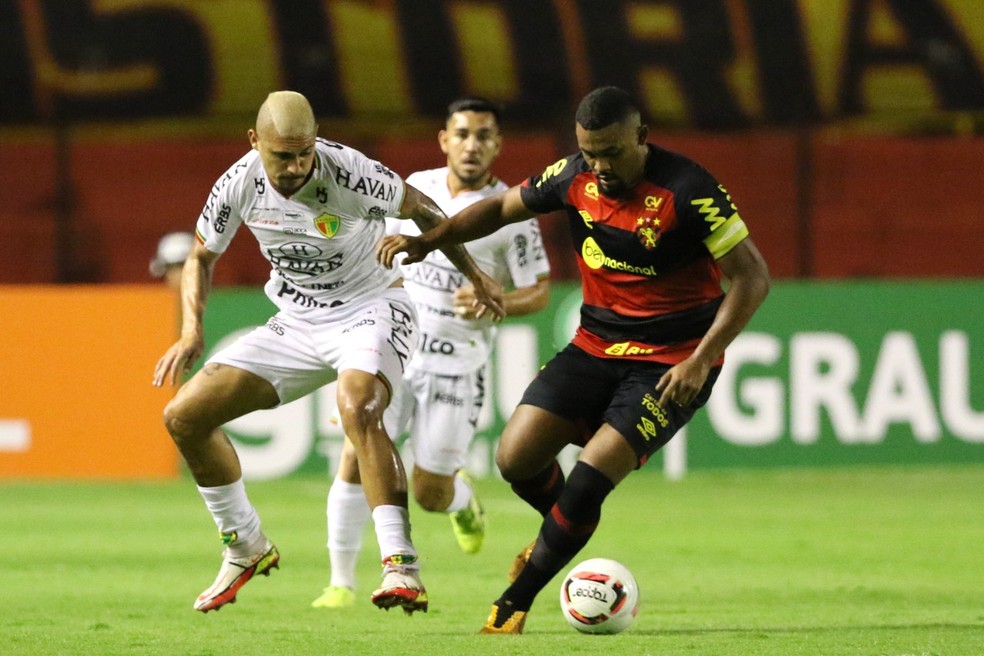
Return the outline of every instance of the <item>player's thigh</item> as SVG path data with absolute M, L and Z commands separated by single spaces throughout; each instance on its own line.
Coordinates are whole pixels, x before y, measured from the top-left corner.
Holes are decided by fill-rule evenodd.
M 276 391 L 270 382 L 244 369 L 217 363 L 208 363 L 180 388 L 174 400 L 168 406 L 168 416 L 187 426 L 213 428 L 250 412 L 275 406 L 279 401 Z
M 429 372 L 416 373 L 411 387 L 415 401 L 415 410 L 411 428 L 409 445 L 413 453 L 416 466 L 433 474 L 449 477 L 465 465 L 470 447 L 475 434 L 478 416 L 484 401 L 484 381 L 481 370 L 472 374 L 458 375 L 442 375 Z
M 583 446 L 603 423 L 602 416 L 618 384 L 618 377 L 610 365 L 588 355 L 579 348 L 569 345 L 546 364 L 527 388 L 519 405 L 507 424 L 497 452 L 497 463 L 507 479 L 522 480 L 535 474 L 548 464 L 565 445 L 572 444 Z
M 578 442 L 581 431 L 575 423 L 558 415 L 537 406 L 520 404 L 510 418 L 499 441 L 496 454 L 496 463 L 503 477 L 509 481 L 519 481 L 529 479 L 544 469 L 566 445 Z

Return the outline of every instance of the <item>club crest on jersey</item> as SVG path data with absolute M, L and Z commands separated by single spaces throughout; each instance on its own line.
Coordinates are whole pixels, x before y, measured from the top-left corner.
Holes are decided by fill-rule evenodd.
M 314 223 L 319 233 L 329 238 L 334 237 L 337 232 L 341 222 L 339 217 L 328 213 L 324 213 L 314 219 Z
M 639 216 L 637 220 L 636 235 L 642 245 L 648 250 L 654 250 L 661 233 L 659 218 Z

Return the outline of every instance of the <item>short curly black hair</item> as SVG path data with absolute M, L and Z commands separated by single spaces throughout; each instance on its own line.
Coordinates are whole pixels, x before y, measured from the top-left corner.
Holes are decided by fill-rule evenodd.
M 631 116 L 641 114 L 631 94 L 615 86 L 603 86 L 592 91 L 583 98 L 577 109 L 575 118 L 578 124 L 586 130 L 597 130 L 623 121 Z

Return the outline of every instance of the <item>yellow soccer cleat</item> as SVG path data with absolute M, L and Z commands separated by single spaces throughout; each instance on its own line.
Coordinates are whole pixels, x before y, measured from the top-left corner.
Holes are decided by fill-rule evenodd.
M 511 583 L 515 582 L 519 575 L 525 567 L 531 556 L 536 540 L 533 541 L 517 554 L 510 566 L 507 576 L 507 580 Z
M 461 550 L 468 554 L 477 553 L 481 548 L 484 539 L 486 527 L 486 521 L 484 509 L 477 497 L 473 483 L 469 475 L 463 470 L 458 470 L 455 475 L 463 480 L 472 490 L 472 495 L 467 508 L 449 514 L 454 533 Z
M 490 614 L 483 627 L 479 630 L 479 634 L 522 634 L 527 615 L 526 611 L 514 610 L 507 606 L 501 606 L 496 602 L 492 607 Z
M 311 606 L 317 608 L 339 609 L 351 607 L 355 604 L 355 593 L 353 589 L 345 586 L 330 585 L 324 589 L 323 594 L 312 602 Z

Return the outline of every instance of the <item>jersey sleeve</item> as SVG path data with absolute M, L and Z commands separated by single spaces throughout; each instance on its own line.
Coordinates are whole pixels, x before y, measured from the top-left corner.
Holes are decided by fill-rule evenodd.
M 579 158 L 575 155 L 560 160 L 549 166 L 541 173 L 525 180 L 521 185 L 520 190 L 521 198 L 525 206 L 532 211 L 541 214 L 563 209 L 566 203 L 567 191 L 573 178 L 577 173 L 577 166 L 576 162 Z
M 687 230 L 691 230 L 702 241 L 714 259 L 719 259 L 729 252 L 749 235 L 748 230 L 728 192 L 723 185 L 719 184 L 706 170 L 696 167 L 683 195 L 677 201 L 677 213 Z
M 240 180 L 227 174 L 215 182 L 196 224 L 196 238 L 212 253 L 224 253 L 243 220 L 240 198 Z
M 540 279 L 549 276 L 550 268 L 540 231 L 538 220 L 534 218 L 511 225 L 506 237 L 508 241 L 505 245 L 505 261 L 514 287 L 518 289 L 535 286 Z

